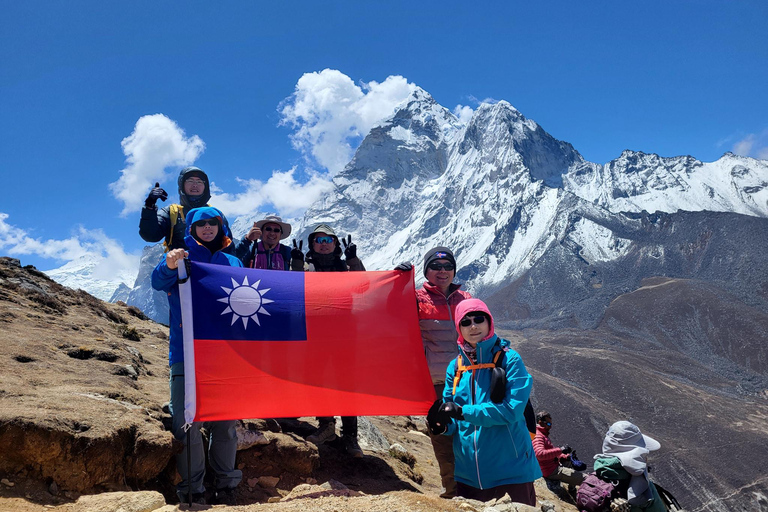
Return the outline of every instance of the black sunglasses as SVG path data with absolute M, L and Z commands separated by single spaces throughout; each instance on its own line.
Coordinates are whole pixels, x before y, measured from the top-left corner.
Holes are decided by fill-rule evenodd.
M 428 265 L 428 268 L 432 270 L 441 271 L 439 270 L 451 271 L 455 269 L 454 265 L 450 263 L 445 263 L 433 262 Z
M 194 223 L 195 226 L 200 227 L 207 225 L 208 226 L 217 226 L 218 224 L 218 220 L 214 218 L 210 218 L 212 219 L 202 220 Z
M 265 227 L 261 230 L 268 232 L 282 233 L 282 229 L 280 228 Z
M 483 324 L 486 320 L 486 315 L 478 315 L 471 317 L 467 316 L 460 321 L 460 325 L 463 327 L 469 327 L 473 322 L 476 324 Z

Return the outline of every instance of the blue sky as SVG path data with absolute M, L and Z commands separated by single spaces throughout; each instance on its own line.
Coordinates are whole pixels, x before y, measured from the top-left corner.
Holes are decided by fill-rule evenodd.
M 138 236 L 138 209 L 156 177 L 174 197 L 176 173 L 186 163 L 206 169 L 218 189 L 216 203 L 230 216 L 253 211 L 278 211 L 287 216 L 299 214 L 307 201 L 324 193 L 329 179 L 366 131 L 414 86 L 422 87 L 446 108 L 475 108 L 483 99 L 506 100 L 557 138 L 570 142 L 588 160 L 604 164 L 628 148 L 668 156 L 688 154 L 705 161 L 715 160 L 727 151 L 768 159 L 768 3 L 763 1 L 531 2 L 271 2 L 20 2 L 0 0 L 0 174 L 6 190 L 0 203 L 0 255 L 11 255 L 46 271 L 93 251 L 128 266 L 145 244 Z

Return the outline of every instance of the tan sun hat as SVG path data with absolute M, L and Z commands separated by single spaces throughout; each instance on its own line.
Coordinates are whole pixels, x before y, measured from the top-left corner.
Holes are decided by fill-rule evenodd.
M 291 225 L 282 221 L 281 217 L 273 215 L 267 216 L 263 219 L 256 222 L 254 225 L 260 229 L 262 229 L 263 225 L 268 223 L 272 223 L 277 224 L 281 227 L 282 232 L 280 238 L 281 240 L 285 239 L 289 237 L 291 232 Z

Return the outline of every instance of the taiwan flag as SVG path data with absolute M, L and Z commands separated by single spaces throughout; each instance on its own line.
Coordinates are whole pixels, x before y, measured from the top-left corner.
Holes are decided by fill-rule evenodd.
M 185 352 L 185 418 L 187 422 L 257 418 L 317 416 L 424 415 L 436 397 L 422 347 L 412 273 L 389 271 L 307 273 L 301 272 L 249 269 L 191 262 L 189 279 L 180 286 Z

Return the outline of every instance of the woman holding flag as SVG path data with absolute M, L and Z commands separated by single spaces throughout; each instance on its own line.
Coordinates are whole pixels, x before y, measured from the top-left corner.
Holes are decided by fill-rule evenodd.
M 184 359 L 182 327 L 178 280 L 178 266 L 183 263 L 185 257 L 198 262 L 229 266 L 242 267 L 240 260 L 222 251 L 232 244 L 229 228 L 224 216 L 218 209 L 211 207 L 203 207 L 190 210 L 186 217 L 186 233 L 185 242 L 188 250 L 177 248 L 164 255 L 152 273 L 152 285 L 154 289 L 167 292 L 170 312 L 170 336 L 169 351 L 172 434 L 184 444 L 183 451 L 176 456 L 177 469 L 183 480 L 177 485 L 177 494 L 181 502 L 187 501 L 189 492 L 193 503 L 205 504 L 205 488 L 203 482 L 205 474 L 205 456 L 200 423 L 193 423 L 188 436 L 184 429 L 184 401 L 185 397 L 184 378 Z M 236 488 L 242 478 L 242 472 L 234 467 L 237 448 L 236 421 L 218 421 L 205 423 L 210 436 L 208 455 L 211 467 L 215 473 L 215 503 L 234 505 L 236 501 Z

